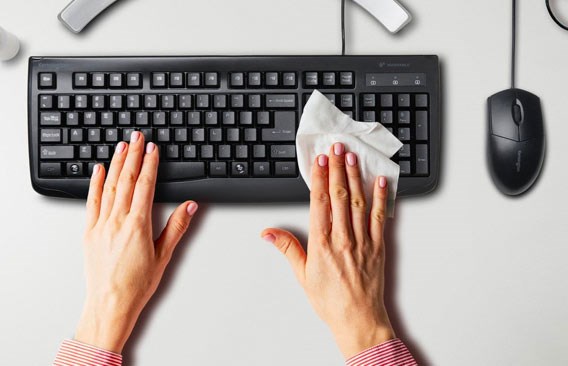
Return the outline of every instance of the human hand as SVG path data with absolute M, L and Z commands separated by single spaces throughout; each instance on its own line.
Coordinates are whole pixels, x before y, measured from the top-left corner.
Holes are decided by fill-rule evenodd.
M 265 229 L 260 236 L 274 244 L 286 256 L 317 314 L 329 325 L 344 356 L 349 358 L 369 348 L 395 337 L 384 303 L 384 281 L 385 247 L 383 236 L 387 204 L 387 180 L 383 176 L 376 179 L 371 210 L 367 215 L 367 206 L 356 155 L 350 152 L 346 154 L 344 144 L 337 143 L 332 146 L 329 157 L 325 155 L 318 156 L 313 167 L 310 206 L 310 227 L 307 254 L 295 235 L 280 229 Z
M 165 228 L 157 240 L 153 240 L 152 219 L 152 210 L 159 158 L 158 150 L 155 144 L 149 142 L 145 148 L 143 135 L 139 132 L 133 132 L 130 144 L 122 142 L 117 145 L 106 180 L 104 166 L 98 165 L 94 168 L 87 201 L 87 224 L 84 241 L 87 294 L 82 316 L 75 336 L 75 340 L 117 353 L 121 352 L 142 310 L 156 290 L 175 248 L 188 228 L 191 220 L 198 207 L 195 202 L 188 201 L 179 206 L 172 214 Z

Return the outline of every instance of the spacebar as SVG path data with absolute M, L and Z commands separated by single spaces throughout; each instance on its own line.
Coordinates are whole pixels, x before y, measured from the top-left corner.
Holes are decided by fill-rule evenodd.
M 174 162 L 170 163 L 161 163 L 158 170 L 158 181 L 185 180 L 203 178 L 205 177 L 205 164 L 202 162 Z

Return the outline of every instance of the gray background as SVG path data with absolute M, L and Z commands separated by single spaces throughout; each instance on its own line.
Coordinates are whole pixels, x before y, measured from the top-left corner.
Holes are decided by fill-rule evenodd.
M 359 7 L 348 4 L 348 52 L 352 54 L 439 54 L 443 64 L 444 108 L 443 175 L 438 191 L 426 197 L 399 201 L 396 220 L 389 225 L 388 303 L 399 336 L 405 339 L 423 365 L 568 365 L 567 217 L 567 92 L 568 34 L 552 23 L 541 0 L 520 1 L 520 39 L 518 84 L 542 97 L 548 135 L 548 154 L 543 176 L 533 193 L 518 200 L 504 198 L 494 188 L 487 173 L 484 152 L 486 132 L 485 101 L 489 95 L 509 86 L 509 33 L 510 1 L 404 0 L 416 18 L 401 35 L 393 37 Z M 234 1 L 224 0 L 124 0 L 83 35 L 73 36 L 55 18 L 67 0 L 0 0 L 0 25 L 17 34 L 23 42 L 22 54 L 13 62 L 0 65 L 0 165 L 2 172 L 0 203 L 1 252 L 0 257 L 0 364 L 43 365 L 50 364 L 62 339 L 72 336 L 82 307 L 84 289 L 81 242 L 84 218 L 84 203 L 44 198 L 33 192 L 29 182 L 27 148 L 27 56 L 36 55 L 334 54 L 340 51 L 339 0 Z M 270 245 L 257 238 L 264 227 L 278 225 L 307 232 L 308 205 L 266 206 L 258 207 L 203 206 L 187 240 L 181 245 L 157 297 L 152 301 L 125 352 L 128 364 L 253 365 L 342 365 L 342 359 L 327 328 L 312 311 L 285 260 Z M 157 217 L 163 221 L 174 206 L 158 206 Z

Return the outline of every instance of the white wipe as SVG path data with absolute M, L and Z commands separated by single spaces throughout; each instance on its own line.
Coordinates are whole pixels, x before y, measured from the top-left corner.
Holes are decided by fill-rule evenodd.
M 375 122 L 357 122 L 350 118 L 338 109 L 322 94 L 315 90 L 306 105 L 301 120 L 296 139 L 299 168 L 302 176 L 311 190 L 311 169 L 316 157 L 321 154 L 329 154 L 330 147 L 337 142 L 343 143 L 347 150 L 357 154 L 367 201 L 370 206 L 374 184 L 377 176 L 383 176 L 387 178 L 389 191 L 388 216 L 393 217 L 400 167 L 389 159 L 400 150 L 402 144 L 392 133 L 379 123 Z

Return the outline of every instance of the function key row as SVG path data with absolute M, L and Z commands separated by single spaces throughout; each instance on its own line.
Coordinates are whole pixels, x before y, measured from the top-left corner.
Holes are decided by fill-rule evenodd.
M 428 94 L 384 94 L 375 94 L 367 93 L 361 95 L 361 105 L 363 109 L 372 109 L 380 107 L 383 108 L 412 108 L 410 107 L 419 108 L 429 108 L 429 101 Z
M 297 74 L 293 72 L 233 72 L 229 74 L 229 87 L 232 88 L 293 88 L 297 88 Z
M 329 71 L 323 72 L 310 71 L 305 73 L 304 74 L 304 87 L 309 88 L 316 88 L 320 87 L 325 88 L 333 88 L 337 87 L 346 88 L 353 88 L 355 84 L 354 77 L 354 73 L 346 71 L 342 72 L 333 72 Z

